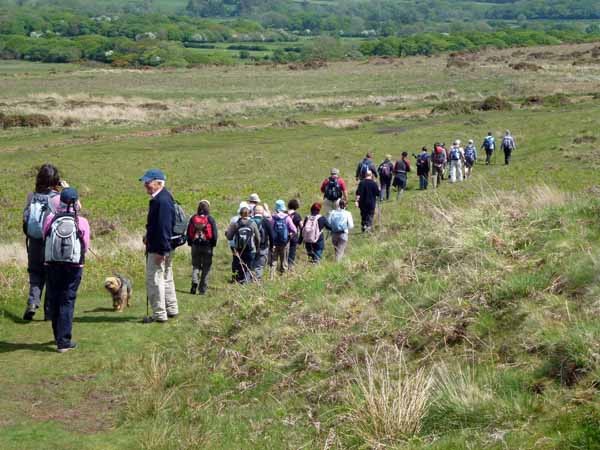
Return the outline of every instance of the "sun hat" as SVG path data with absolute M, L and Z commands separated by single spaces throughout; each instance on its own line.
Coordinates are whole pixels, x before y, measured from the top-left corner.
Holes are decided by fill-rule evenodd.
M 261 202 L 261 201 L 258 194 L 256 193 L 252 193 L 249 197 L 248 202 L 253 202 L 257 203 Z
M 280 212 L 285 212 L 286 210 L 286 206 L 284 200 L 280 199 L 275 202 L 275 211 Z
M 163 172 L 159 169 L 148 169 L 144 174 L 139 180 L 145 183 L 155 180 L 159 180 L 164 181 L 166 180 L 166 177 Z

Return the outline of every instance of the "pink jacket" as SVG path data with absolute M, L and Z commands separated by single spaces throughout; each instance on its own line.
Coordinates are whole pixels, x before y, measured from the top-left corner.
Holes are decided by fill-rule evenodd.
M 286 222 L 288 229 L 289 234 L 292 235 L 297 233 L 297 229 L 293 222 L 292 218 L 285 212 L 281 212 L 281 211 L 274 214 L 273 215 L 270 220 L 271 224 L 274 224 L 273 217 L 276 216 L 280 218 L 286 218 Z
M 85 251 L 89 249 L 90 243 L 90 236 L 91 232 L 90 228 L 89 223 L 86 218 L 78 215 L 78 219 L 79 229 L 82 234 L 83 246 Z M 43 232 L 45 237 L 47 237 L 49 233 L 52 222 L 56 214 L 50 213 L 46 218 L 44 225 Z M 61 213 L 66 211 L 66 206 L 61 202 L 57 212 Z

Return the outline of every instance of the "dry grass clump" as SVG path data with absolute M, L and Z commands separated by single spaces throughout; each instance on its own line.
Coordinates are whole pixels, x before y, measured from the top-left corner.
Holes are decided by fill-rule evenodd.
M 350 418 L 356 432 L 368 445 L 377 448 L 400 442 L 418 434 L 422 428 L 423 420 L 430 406 L 434 379 L 432 372 L 424 367 L 411 371 L 407 368 L 401 352 L 391 354 L 386 351 L 382 361 L 377 360 L 381 349 L 378 349 L 373 357 L 366 352 L 363 371 L 357 368 L 350 395 L 351 409 Z
M 340 119 L 336 120 L 331 120 L 323 122 L 324 125 L 330 128 L 339 129 L 358 129 L 360 126 L 360 121 L 352 119 Z
M 507 101 L 497 96 L 488 96 L 477 108 L 483 111 L 508 111 L 512 110 L 512 105 Z
M 51 120 L 48 116 L 41 114 L 7 114 L 0 113 L 0 126 L 5 129 L 9 128 L 18 127 L 34 127 L 51 126 L 52 124 Z
M 532 71 L 536 72 L 544 69 L 540 66 L 536 64 L 524 62 L 519 62 L 517 63 L 513 63 L 509 65 L 513 70 L 522 71 Z
M 437 105 L 431 110 L 431 114 L 473 114 L 473 107 L 472 103 L 465 101 L 446 101 L 448 102 L 443 102 Z

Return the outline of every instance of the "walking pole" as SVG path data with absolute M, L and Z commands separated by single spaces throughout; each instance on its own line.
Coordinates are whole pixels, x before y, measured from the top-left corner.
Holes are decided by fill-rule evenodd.
M 142 318 L 142 323 L 146 324 L 152 322 L 152 319 L 149 313 L 149 303 L 148 286 L 146 282 L 146 316 Z M 146 250 L 145 254 L 145 258 L 147 263 L 148 254 Z

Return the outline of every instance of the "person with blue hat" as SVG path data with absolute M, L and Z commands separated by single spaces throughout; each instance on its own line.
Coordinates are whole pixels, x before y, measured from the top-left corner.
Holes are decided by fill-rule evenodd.
M 152 308 L 152 316 L 144 322 L 156 322 L 161 323 L 165 322 L 170 318 L 176 317 L 179 313 L 172 268 L 172 250 L 171 239 L 176 218 L 174 199 L 170 192 L 165 188 L 166 178 L 165 174 L 159 169 L 148 169 L 139 180 L 143 182 L 146 191 L 150 197 L 144 241 L 146 248 L 146 284 L 148 300 Z
M 277 270 L 281 273 L 288 271 L 288 256 L 290 239 L 297 233 L 297 229 L 286 209 L 286 205 L 284 200 L 280 199 L 275 202 L 275 212 L 271 218 L 271 222 L 273 230 L 273 245 L 272 264 L 277 266 Z
M 86 252 L 89 248 L 91 231 L 87 220 L 78 214 L 81 207 L 77 190 L 71 187 L 62 190 L 60 196 L 60 205 L 56 212 L 49 213 L 45 221 L 43 231 L 45 239 L 44 252 L 47 280 L 47 293 L 50 315 L 55 342 L 59 353 L 64 353 L 76 348 L 76 344 L 72 339 L 72 328 L 74 311 L 77 292 L 82 278 Z

